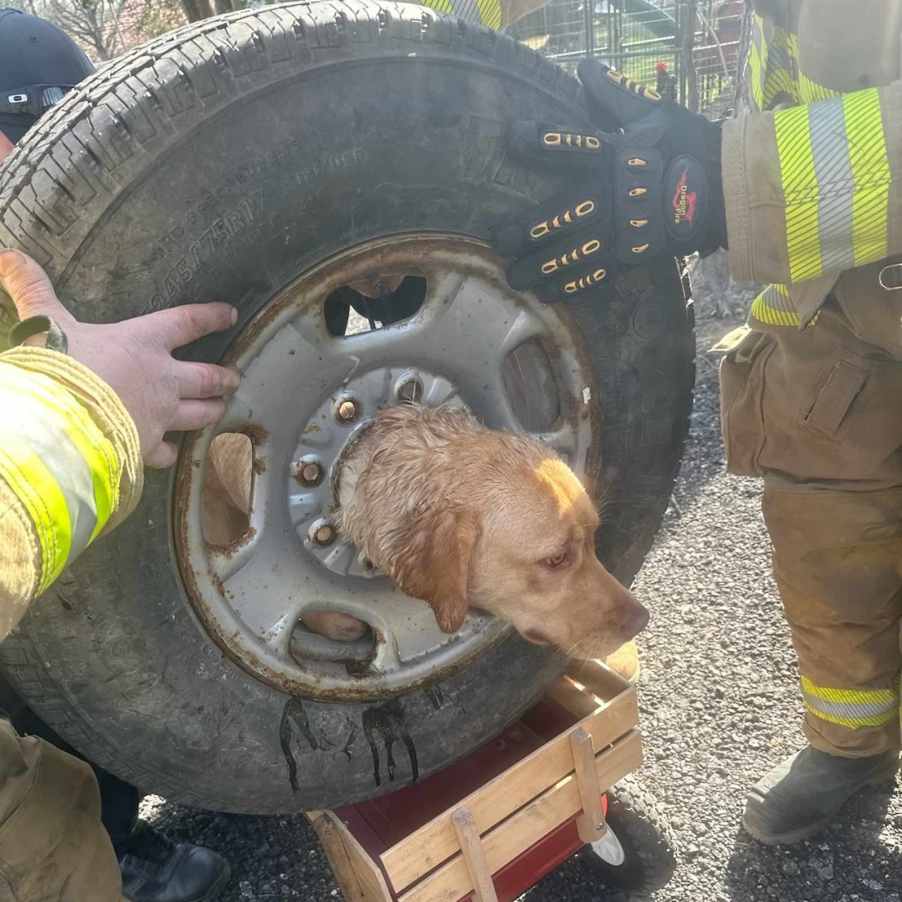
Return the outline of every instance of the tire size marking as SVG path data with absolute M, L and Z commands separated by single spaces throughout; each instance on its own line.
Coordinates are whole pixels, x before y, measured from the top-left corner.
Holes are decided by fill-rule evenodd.
M 198 272 L 218 256 L 224 255 L 231 242 L 255 223 L 254 205 L 250 199 L 242 199 L 234 209 L 219 216 L 189 247 L 187 253 L 171 268 L 163 281 L 162 290 L 152 299 L 152 309 L 157 310 L 170 306 L 172 301 L 180 295 Z

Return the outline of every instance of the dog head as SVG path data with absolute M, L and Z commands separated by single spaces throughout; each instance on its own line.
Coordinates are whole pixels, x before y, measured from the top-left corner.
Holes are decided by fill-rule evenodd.
M 549 455 L 527 469 L 511 492 L 507 503 L 483 513 L 485 537 L 472 561 L 471 597 L 473 604 L 509 621 L 528 641 L 551 644 L 575 657 L 602 658 L 639 633 L 648 622 L 648 611 L 606 569 L 596 555 L 595 536 L 600 525 L 599 516 L 583 485 L 565 463 Z
M 649 613 L 603 566 L 595 552 L 595 535 L 600 523 L 597 511 L 581 482 L 566 464 L 534 439 L 485 431 L 468 451 L 466 443 L 456 450 L 456 479 L 465 482 L 469 471 L 478 481 L 467 491 L 443 495 L 432 504 L 421 504 L 405 547 L 389 569 L 402 590 L 431 604 L 441 629 L 450 633 L 460 628 L 471 605 L 485 610 L 511 623 L 530 642 L 553 645 L 575 657 L 600 659 L 642 631 Z M 470 454 L 476 455 L 479 467 L 468 466 Z

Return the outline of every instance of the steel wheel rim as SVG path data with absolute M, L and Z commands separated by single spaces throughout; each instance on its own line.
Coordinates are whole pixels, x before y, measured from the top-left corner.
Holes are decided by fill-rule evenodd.
M 543 305 L 532 296 L 513 292 L 507 285 L 499 261 L 479 242 L 458 236 L 412 235 L 375 240 L 343 252 L 304 274 L 273 298 L 236 338 L 225 359 L 243 372 L 242 384 L 218 426 L 190 435 L 183 444 L 176 473 L 174 504 L 174 543 L 176 560 L 189 601 L 207 632 L 226 654 L 254 676 L 282 690 L 313 697 L 353 700 L 397 695 L 450 674 L 510 634 L 510 627 L 480 612 L 471 612 L 461 631 L 449 637 L 439 631 L 429 606 L 395 591 L 384 577 L 368 574 L 360 559 L 330 570 L 314 546 L 313 529 L 334 486 L 332 449 L 320 456 L 326 473 L 313 492 L 297 485 L 298 458 L 318 451 L 308 425 L 321 420 L 335 433 L 344 427 L 333 415 L 341 399 L 354 396 L 362 409 L 335 447 L 361 428 L 379 403 L 375 386 L 384 383 L 389 403 L 397 403 L 396 386 L 413 377 L 422 383 L 424 404 L 446 402 L 466 406 L 490 426 L 534 432 L 558 450 L 580 476 L 592 476 L 597 466 L 597 405 L 593 403 L 591 373 L 577 329 L 563 307 Z M 254 441 L 255 478 L 250 537 L 232 549 L 216 551 L 204 542 L 200 524 L 200 495 L 210 441 L 222 432 L 244 432 Z M 376 275 L 415 275 L 426 279 L 426 298 L 415 316 L 382 329 L 342 338 L 329 334 L 322 311 L 326 297 L 338 287 Z M 304 610 L 338 610 L 364 619 L 378 639 L 375 656 L 366 668 L 351 669 L 343 662 L 296 660 L 291 637 Z M 557 413 L 547 430 L 524 429 L 522 420 L 553 414 L 556 391 Z M 539 404 L 530 386 L 532 364 L 542 390 Z

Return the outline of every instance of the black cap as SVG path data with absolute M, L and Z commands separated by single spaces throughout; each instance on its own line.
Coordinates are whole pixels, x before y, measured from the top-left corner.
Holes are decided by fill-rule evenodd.
M 0 130 L 13 142 L 18 141 L 46 110 L 60 100 L 68 90 L 94 71 L 91 61 L 67 34 L 50 22 L 12 9 L 0 9 Z

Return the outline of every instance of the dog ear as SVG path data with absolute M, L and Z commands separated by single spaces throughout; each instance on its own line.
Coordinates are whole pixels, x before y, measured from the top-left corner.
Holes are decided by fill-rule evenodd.
M 426 510 L 418 517 L 412 540 L 397 561 L 392 574 L 402 591 L 412 596 L 423 599 L 432 607 L 438 624 L 442 631 L 448 633 L 456 632 L 463 624 L 469 607 L 468 588 L 471 560 L 478 536 L 478 524 L 475 516 L 468 512 Z

